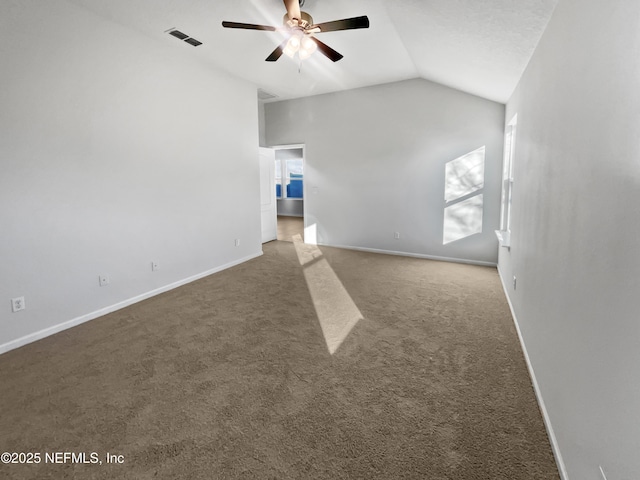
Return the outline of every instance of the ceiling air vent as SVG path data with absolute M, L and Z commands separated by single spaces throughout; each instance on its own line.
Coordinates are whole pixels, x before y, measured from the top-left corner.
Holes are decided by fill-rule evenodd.
M 277 95 L 272 94 L 261 89 L 258 89 L 258 99 L 261 100 L 269 100 L 275 98 L 277 98 Z
M 203 43 L 190 36 L 174 28 L 167 30 L 166 32 L 175 37 L 188 43 L 193 46 L 198 46 L 202 44 Z
M 178 30 L 171 30 L 173 31 L 169 31 L 169 34 L 181 40 L 184 40 L 190 37 Z

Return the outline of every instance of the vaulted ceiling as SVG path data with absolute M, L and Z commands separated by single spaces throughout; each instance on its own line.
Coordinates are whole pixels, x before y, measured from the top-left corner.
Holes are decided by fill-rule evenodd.
M 282 33 L 251 30 L 226 29 L 221 26 L 222 20 L 280 26 L 285 9 L 282 0 L 70 0 L 116 22 L 139 31 L 193 57 L 251 82 L 280 99 L 294 98 L 420 77 L 503 103 L 510 97 L 536 46 L 558 0 L 305 0 L 302 9 L 311 15 L 316 23 L 363 15 L 370 18 L 370 29 L 319 33 L 317 37 L 345 56 L 335 64 L 317 52 L 311 58 L 301 61 L 283 56 L 276 62 L 264 62 L 266 58 L 282 40 Z M 167 34 L 174 27 L 203 43 L 194 47 Z

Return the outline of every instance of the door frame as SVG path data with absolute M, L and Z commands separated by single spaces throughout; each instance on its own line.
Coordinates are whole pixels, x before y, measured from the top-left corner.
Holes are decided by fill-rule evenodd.
M 304 172 L 302 180 L 303 188 L 303 225 L 306 230 L 307 224 L 307 204 L 306 200 L 307 196 L 306 173 L 306 159 L 305 144 L 301 143 L 297 144 L 290 144 L 270 145 L 267 147 L 276 151 L 279 150 L 285 150 L 302 149 L 302 156 L 305 173 Z M 276 207 L 276 215 L 277 213 L 277 205 Z M 276 202 L 277 204 L 277 197 Z
M 260 208 L 261 230 L 261 243 L 263 244 L 277 239 L 277 204 L 275 188 L 275 151 L 267 147 L 259 147 L 260 191 Z M 263 195 L 269 194 L 269 203 L 263 203 Z M 267 165 L 267 173 L 264 172 L 265 165 Z M 265 214 L 268 214 L 268 218 L 265 218 Z M 266 224 L 267 230 L 264 229 Z M 268 184 L 265 184 L 265 179 Z

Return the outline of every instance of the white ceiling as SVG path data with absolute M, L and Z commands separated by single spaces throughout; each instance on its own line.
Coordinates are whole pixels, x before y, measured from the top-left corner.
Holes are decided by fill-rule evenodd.
M 300 97 L 419 77 L 434 81 L 502 103 L 508 100 L 531 56 L 555 7 L 556 0 L 306 0 L 302 9 L 312 15 L 316 23 L 363 15 L 369 16 L 371 27 L 367 29 L 322 33 L 317 37 L 344 55 L 341 61 L 333 63 L 318 52 L 301 64 L 283 55 L 276 63 L 263 61 L 282 40 L 281 33 L 250 30 L 227 29 L 220 26 L 223 20 L 281 26 L 285 8 L 281 0 L 69 0 L 117 22 L 134 29 L 251 82 L 280 99 Z M 201 41 L 203 45 L 193 47 L 165 33 L 169 28 L 176 28 Z

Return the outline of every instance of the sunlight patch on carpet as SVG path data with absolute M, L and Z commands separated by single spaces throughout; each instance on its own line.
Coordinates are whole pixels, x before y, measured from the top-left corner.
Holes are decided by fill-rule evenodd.
M 317 316 L 330 354 L 334 354 L 358 322 L 363 316 L 347 291 L 317 246 L 303 243 L 300 234 L 293 236 L 293 241 L 299 261 L 302 266 L 306 282 L 313 301 Z

